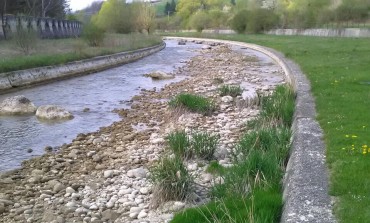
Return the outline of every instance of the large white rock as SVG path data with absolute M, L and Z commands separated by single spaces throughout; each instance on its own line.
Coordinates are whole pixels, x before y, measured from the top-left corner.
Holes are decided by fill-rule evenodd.
M 152 73 L 146 74 L 143 76 L 150 77 L 153 79 L 157 80 L 172 79 L 174 78 L 174 75 L 171 75 L 161 71 L 157 71 Z
M 73 119 L 73 115 L 69 112 L 63 108 L 58 106 L 52 105 L 44 105 L 46 106 L 41 106 L 37 109 L 36 114 L 37 117 L 41 119 L 52 120 L 63 120 L 68 119 L 66 120 Z
M 0 115 L 16 115 L 29 114 L 33 114 L 36 112 L 37 108 L 29 99 L 22 95 L 18 96 L 17 96 L 6 98 L 0 105 Z

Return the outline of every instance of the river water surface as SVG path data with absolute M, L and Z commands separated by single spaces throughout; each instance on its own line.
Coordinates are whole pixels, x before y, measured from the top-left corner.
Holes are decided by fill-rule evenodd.
M 7 97 L 18 95 L 23 95 L 30 99 L 36 106 L 45 105 L 60 105 L 72 113 L 76 117 L 72 120 L 58 123 L 51 123 L 41 122 L 34 116 L 0 117 L 0 172 L 19 167 L 22 160 L 28 159 L 34 156 L 42 155 L 46 146 L 56 147 L 69 142 L 73 139 L 80 133 L 86 133 L 95 131 L 103 126 L 107 126 L 120 119 L 118 115 L 111 111 L 117 108 L 123 108 L 127 107 L 126 101 L 135 95 L 139 93 L 141 89 L 151 89 L 155 87 L 158 89 L 171 82 L 179 81 L 185 77 L 177 77 L 170 81 L 153 81 L 151 78 L 143 77 L 144 74 L 156 71 L 170 72 L 183 65 L 181 62 L 189 59 L 197 54 L 197 50 L 202 46 L 188 43 L 186 46 L 179 46 L 176 41 L 166 41 L 167 47 L 161 51 L 138 61 L 118 67 L 97 73 L 42 85 L 7 94 L 0 95 L 0 102 Z M 86 108 L 90 108 L 90 112 L 82 112 Z M 31 153 L 26 152 L 30 149 L 34 151 Z
M 41 122 L 34 116 L 18 116 L 12 117 L 0 116 L 0 172 L 20 167 L 22 161 L 43 154 L 46 146 L 57 147 L 70 142 L 80 133 L 94 132 L 103 126 L 107 126 L 120 119 L 118 115 L 112 111 L 118 108 L 127 108 L 127 101 L 139 93 L 141 89 L 151 89 L 155 87 L 159 89 L 166 84 L 184 79 L 184 76 L 177 76 L 174 80 L 154 81 L 142 75 L 156 71 L 171 72 L 185 64 L 181 63 L 197 55 L 202 45 L 190 43 L 179 46 L 175 40 L 168 40 L 166 49 L 135 62 L 97 73 L 42 85 L 7 94 L 0 95 L 0 101 L 10 96 L 23 95 L 30 99 L 36 106 L 45 105 L 60 105 L 72 113 L 75 118 L 65 122 Z M 238 47 L 232 49 L 247 55 L 251 55 L 258 58 L 263 69 L 256 71 L 263 76 L 265 72 L 269 75 L 266 81 L 273 83 L 281 81 L 281 78 L 276 79 L 275 75 L 270 75 L 280 68 L 268 57 L 255 51 Z M 84 112 L 84 108 L 89 108 L 89 112 Z M 28 153 L 28 149 L 32 149 L 33 153 Z M 244 88 L 255 86 L 244 85 Z

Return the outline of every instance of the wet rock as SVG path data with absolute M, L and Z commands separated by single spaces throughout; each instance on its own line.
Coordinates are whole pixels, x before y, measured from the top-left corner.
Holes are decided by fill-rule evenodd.
M 158 80 L 173 79 L 174 77 L 174 75 L 170 75 L 164 72 L 160 71 L 158 71 L 151 73 L 143 75 L 146 77 L 151 77 L 153 79 Z
M 55 105 L 44 105 L 46 106 L 41 106 L 37 109 L 36 114 L 37 118 L 47 120 L 68 120 L 73 119 L 73 115 L 69 112 L 63 108 Z
M 36 112 L 37 108 L 29 99 L 22 95 L 18 96 L 16 96 L 7 98 L 2 102 L 0 104 L 0 115 L 18 115 L 29 114 L 33 114 Z
M 184 40 L 179 40 L 178 43 L 178 45 L 186 45 L 186 41 Z

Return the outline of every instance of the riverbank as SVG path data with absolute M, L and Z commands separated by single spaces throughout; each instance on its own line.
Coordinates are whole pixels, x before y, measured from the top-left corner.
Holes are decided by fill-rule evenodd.
M 172 218 L 172 212 L 194 204 L 179 201 L 162 204 L 160 209 L 151 208 L 150 203 L 153 198 L 151 185 L 148 179 L 147 170 L 158 159 L 166 147 L 164 138 L 172 131 L 183 128 L 186 132 L 195 131 L 211 131 L 220 135 L 220 141 L 217 152 L 218 162 L 222 165 L 230 165 L 230 151 L 245 128 L 245 123 L 258 115 L 258 107 L 249 102 L 255 101 L 256 92 L 267 94 L 273 90 L 275 85 L 285 83 L 283 72 L 280 67 L 272 62 L 264 63 L 254 57 L 242 55 L 222 45 L 206 47 L 202 50 L 200 55 L 187 62 L 185 67 L 176 72 L 187 75 L 187 79 L 178 83 L 170 84 L 160 90 L 143 90 L 141 94 L 133 98 L 131 109 L 117 110 L 124 119 L 93 133 L 79 135 L 71 144 L 65 145 L 57 152 L 24 162 L 23 168 L 1 178 L 0 200 L 4 205 L 1 221 L 5 222 L 73 222 L 103 222 L 165 222 Z M 168 101 L 181 92 L 190 92 L 203 95 L 216 102 L 217 108 L 213 115 L 205 116 L 188 112 L 181 112 L 169 108 Z M 194 193 L 194 203 L 207 201 L 207 188 L 214 180 L 214 175 L 204 172 L 209 163 L 197 159 L 187 163 L 187 168 L 198 177 L 197 183 L 201 186 Z M 241 85 L 246 96 L 233 99 L 220 97 L 218 89 L 222 84 Z
M 14 42 L 10 41 L 0 41 L 0 75 L 2 73 L 40 67 L 47 66 L 51 66 L 63 64 L 70 62 L 75 61 L 122 52 L 135 50 L 149 47 L 160 44 L 162 41 L 160 37 L 156 36 L 150 36 L 142 34 L 107 34 L 104 41 L 103 45 L 99 47 L 89 47 L 81 38 L 59 39 L 50 39 L 36 40 L 30 47 L 30 55 L 24 55 L 22 49 L 18 48 Z

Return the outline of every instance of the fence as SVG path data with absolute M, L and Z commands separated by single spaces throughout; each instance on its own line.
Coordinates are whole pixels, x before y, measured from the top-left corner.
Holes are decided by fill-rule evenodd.
M 6 15 L 1 18 L 0 16 L 0 39 L 5 39 L 9 38 L 20 29 L 26 29 L 36 31 L 40 38 L 61 38 L 76 37 L 81 35 L 82 25 L 79 21 L 73 21 L 61 20 L 50 18 L 39 18 L 23 16 Z

